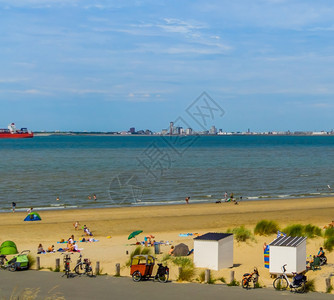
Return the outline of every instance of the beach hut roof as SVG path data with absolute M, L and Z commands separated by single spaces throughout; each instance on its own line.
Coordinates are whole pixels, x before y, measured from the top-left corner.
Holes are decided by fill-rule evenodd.
M 210 232 L 203 235 L 199 236 L 193 239 L 198 240 L 211 240 L 218 241 L 232 235 L 231 233 L 216 233 Z
M 306 237 L 297 237 L 285 236 L 281 236 L 269 244 L 269 246 L 279 246 L 292 247 L 296 247 L 306 240 Z

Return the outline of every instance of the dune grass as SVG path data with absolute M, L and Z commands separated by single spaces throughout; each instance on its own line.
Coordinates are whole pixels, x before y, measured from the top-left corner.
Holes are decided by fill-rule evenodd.
M 242 226 L 231 229 L 228 229 L 227 232 L 232 233 L 234 234 L 234 238 L 239 242 L 244 242 L 249 240 L 254 241 L 255 239 L 253 235 L 250 230 L 246 229 L 242 224 Z
M 323 235 L 321 229 L 317 226 L 310 224 L 305 225 L 299 224 L 292 224 L 283 229 L 283 232 L 287 234 L 289 236 L 295 237 L 298 236 L 304 236 L 310 238 L 312 238 Z
M 278 224 L 274 221 L 270 220 L 260 220 L 256 225 L 254 230 L 254 234 L 265 236 L 276 233 L 279 229 L 279 228 Z
M 179 275 L 177 280 L 180 281 L 191 281 L 195 274 L 195 270 L 193 261 L 190 259 L 186 257 L 175 257 L 172 261 L 175 265 L 179 266 Z

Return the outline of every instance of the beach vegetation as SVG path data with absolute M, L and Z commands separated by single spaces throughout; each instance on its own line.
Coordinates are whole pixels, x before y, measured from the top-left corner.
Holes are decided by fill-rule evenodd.
M 169 262 L 167 261 L 171 260 L 172 256 L 167 253 L 163 255 L 161 262 L 164 263 Z
M 229 284 L 228 282 L 227 286 L 239 286 L 240 285 L 239 281 L 238 281 L 234 279 L 235 280 L 232 280 Z
M 29 264 L 29 269 L 33 269 L 31 268 L 35 265 L 36 261 L 36 257 L 32 256 L 34 255 L 28 254 L 27 256 Z
M 180 281 L 191 281 L 195 274 L 195 270 L 193 261 L 190 259 L 186 257 L 175 257 L 172 262 L 179 267 L 179 275 L 177 280 Z
M 304 226 L 300 224 L 292 224 L 283 229 L 283 232 L 289 236 L 295 237 L 298 236 L 304 236 Z
M 309 238 L 313 238 L 319 236 L 323 235 L 322 234 L 321 228 L 320 228 L 317 226 L 310 224 L 306 224 L 308 225 L 304 226 L 304 232 L 305 236 Z
M 313 279 L 306 281 L 305 286 L 305 292 L 314 292 L 316 291 L 315 286 L 315 280 Z
M 217 280 L 221 281 L 222 283 L 226 283 L 226 279 L 222 276 L 223 277 L 219 277 Z
M 229 229 L 226 231 L 234 234 L 234 238 L 239 242 L 244 242 L 250 240 L 254 241 L 255 239 L 253 235 L 250 230 L 246 229 L 242 224 L 242 226 L 231 229 Z
M 203 272 L 200 272 L 198 279 L 198 281 L 202 282 L 201 283 L 205 282 L 205 270 L 201 271 Z M 213 284 L 218 280 L 220 279 L 216 279 L 211 276 L 211 272 L 210 274 L 210 277 L 208 281 L 208 284 Z
M 263 287 L 259 282 L 258 280 L 254 285 L 254 288 L 262 288 Z
M 304 236 L 310 238 L 312 238 L 323 235 L 320 227 L 310 224 L 305 225 L 299 224 L 292 224 L 283 229 L 283 232 L 289 236 L 295 237 L 298 236 Z
M 333 285 L 331 285 L 327 288 L 326 293 L 330 293 L 334 290 Z
M 330 252 L 333 250 L 334 246 L 334 236 L 331 236 L 327 238 L 324 242 L 324 248 Z
M 330 237 L 334 236 L 334 227 L 330 227 L 332 228 L 327 228 L 325 231 L 324 236 L 328 238 L 329 237 Z
M 199 282 L 203 283 L 205 280 L 205 270 L 204 270 L 200 272 L 198 279 Z
M 274 221 L 270 220 L 262 220 L 257 223 L 255 228 L 254 230 L 254 234 L 265 236 L 276 233 L 279 229 L 279 228 L 278 224 Z

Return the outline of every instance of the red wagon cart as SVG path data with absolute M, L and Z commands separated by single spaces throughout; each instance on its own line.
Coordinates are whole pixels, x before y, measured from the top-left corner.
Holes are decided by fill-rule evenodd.
M 155 259 L 153 256 L 149 255 L 135 255 L 131 260 L 131 268 L 130 273 L 132 276 L 133 280 L 137 282 L 143 279 L 148 279 L 151 277 L 154 265 L 155 265 Z

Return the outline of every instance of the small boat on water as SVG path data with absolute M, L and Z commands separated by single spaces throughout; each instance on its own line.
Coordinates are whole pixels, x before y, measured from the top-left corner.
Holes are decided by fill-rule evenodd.
M 9 124 L 7 129 L 0 129 L 0 139 L 3 138 L 32 138 L 33 136 L 33 132 L 27 130 L 27 128 L 16 129 L 16 127 L 14 123 L 10 123 L 12 124 Z

